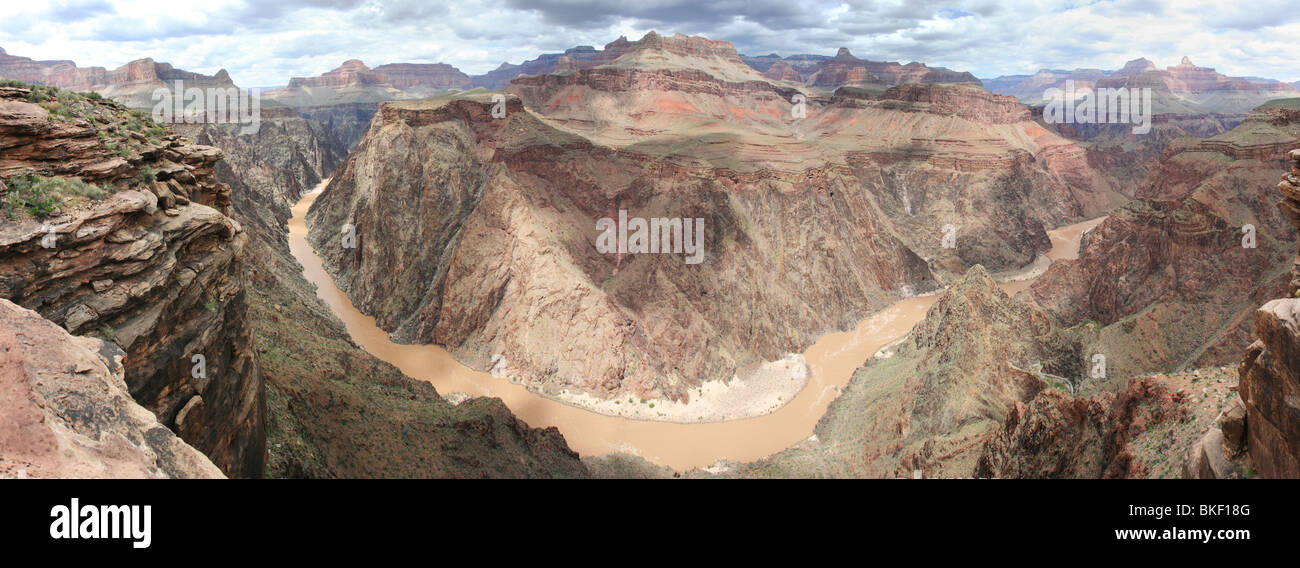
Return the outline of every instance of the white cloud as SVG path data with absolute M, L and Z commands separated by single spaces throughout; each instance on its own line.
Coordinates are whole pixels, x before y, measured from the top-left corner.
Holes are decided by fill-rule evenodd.
M 173 0 L 58 0 L 6 8 L 0 43 L 12 54 L 114 68 L 136 58 L 151 57 L 192 71 L 210 73 L 225 67 L 241 86 L 281 86 L 291 76 L 320 74 L 353 57 L 373 66 L 394 62 L 446 62 L 473 74 L 581 44 L 600 46 L 624 34 L 634 39 L 650 29 L 703 35 L 733 41 L 744 54 L 834 53 L 839 46 L 849 47 L 857 56 L 879 60 L 918 61 L 973 72 L 980 77 L 1033 72 L 1041 68 L 1099 67 L 1110 70 L 1143 55 L 1163 66 L 1176 64 L 1183 55 L 1228 74 L 1300 80 L 1300 67 L 1287 57 L 1300 33 L 1300 13 L 1281 0 L 1258 0 L 1248 4 L 1210 0 L 1121 0 L 1066 3 L 1041 0 L 843 0 L 722 0 L 714 3 L 695 0 L 541 0 L 467 0 L 436 5 L 421 1 L 337 0 L 293 0 L 278 3 L 221 0 L 179 5 Z

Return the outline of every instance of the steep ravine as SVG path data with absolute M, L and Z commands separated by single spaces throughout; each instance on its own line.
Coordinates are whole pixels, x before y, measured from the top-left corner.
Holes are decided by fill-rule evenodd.
M 426 382 L 413 380 L 352 344 L 341 324 L 316 297 L 290 252 L 285 226 L 290 216 L 290 206 L 328 174 L 346 150 L 325 126 L 290 112 L 264 116 L 257 134 L 238 134 L 238 125 L 200 125 L 179 127 L 187 136 L 222 148 L 227 158 L 218 164 L 216 175 L 232 187 L 232 214 L 241 219 L 249 236 L 248 255 L 255 259 L 247 278 L 253 341 L 267 394 L 267 476 L 276 478 L 437 477 L 585 477 L 588 472 L 554 429 L 531 428 L 497 400 L 445 398 Z

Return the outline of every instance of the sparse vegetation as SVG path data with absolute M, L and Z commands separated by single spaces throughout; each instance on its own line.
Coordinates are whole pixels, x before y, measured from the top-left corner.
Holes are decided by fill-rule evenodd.
M 98 186 L 87 183 L 77 178 L 47 177 L 35 174 L 28 174 L 10 178 L 5 185 L 8 189 L 4 199 L 5 212 L 8 218 L 15 219 L 25 213 L 37 219 L 44 220 L 70 202 L 75 202 L 80 200 L 101 201 L 115 191 L 107 186 Z

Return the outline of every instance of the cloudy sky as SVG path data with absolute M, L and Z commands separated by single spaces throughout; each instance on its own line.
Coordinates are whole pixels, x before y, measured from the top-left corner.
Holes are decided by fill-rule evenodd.
M 203 0 L 46 0 L 6 5 L 0 17 L 0 45 L 11 54 L 44 59 L 70 59 L 82 66 L 117 67 L 133 59 L 148 57 L 208 75 L 224 67 L 241 86 L 280 86 L 291 76 L 317 75 L 353 57 L 373 66 L 394 62 L 446 62 L 472 74 L 576 45 L 601 46 L 623 34 L 635 40 L 650 29 L 669 34 L 678 32 L 731 41 L 745 54 L 833 53 L 844 45 L 859 57 L 877 60 L 916 61 L 970 71 L 981 77 L 1031 72 L 1041 68 L 1118 67 L 1128 60 L 1144 55 L 1161 66 L 1174 65 L 1184 55 L 1227 74 L 1300 80 L 1296 43 L 1300 35 L 1300 13 L 1292 0 L 1212 1 L 1123 0 L 1066 2 L 1046 0 L 853 0 L 849 1 L 789 0 L 459 0 L 451 2 L 360 0 Z

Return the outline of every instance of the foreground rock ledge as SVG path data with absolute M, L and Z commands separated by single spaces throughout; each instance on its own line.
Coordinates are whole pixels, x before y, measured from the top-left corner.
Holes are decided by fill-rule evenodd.
M 131 398 L 124 380 L 123 352 L 111 343 L 95 338 L 73 336 L 38 314 L 0 298 L 0 477 L 66 478 L 71 477 L 118 478 L 224 478 L 221 472 L 209 459 L 159 423 L 154 415 Z

